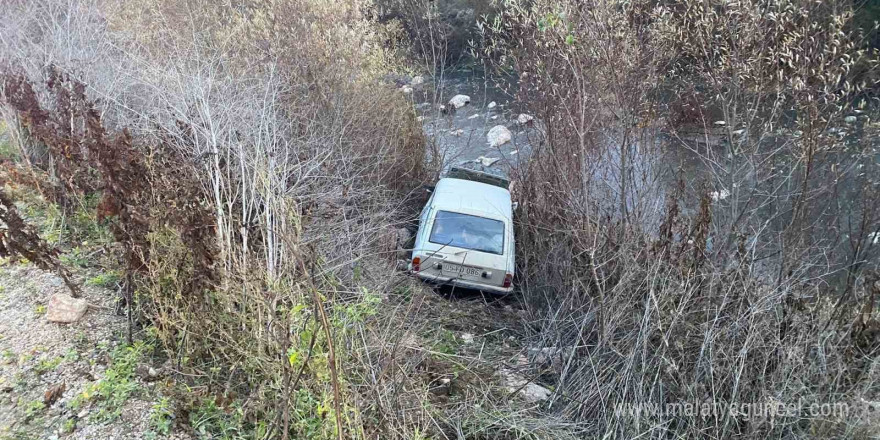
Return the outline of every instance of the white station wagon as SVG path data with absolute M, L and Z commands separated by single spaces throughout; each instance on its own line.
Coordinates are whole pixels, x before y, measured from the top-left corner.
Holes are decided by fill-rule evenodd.
M 457 167 L 453 167 L 435 186 L 430 199 L 421 213 L 419 228 L 415 241 L 410 269 L 418 277 L 431 283 L 446 284 L 500 294 L 511 293 L 514 273 L 514 237 L 512 219 L 512 206 L 508 180 L 491 174 Z

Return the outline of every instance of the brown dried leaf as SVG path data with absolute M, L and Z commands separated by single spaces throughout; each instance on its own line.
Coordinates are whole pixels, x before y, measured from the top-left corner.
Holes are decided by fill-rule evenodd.
M 54 404 L 63 394 L 66 389 L 66 382 L 62 382 L 52 386 L 46 391 L 44 395 L 44 400 L 43 402 L 47 408 L 48 407 Z

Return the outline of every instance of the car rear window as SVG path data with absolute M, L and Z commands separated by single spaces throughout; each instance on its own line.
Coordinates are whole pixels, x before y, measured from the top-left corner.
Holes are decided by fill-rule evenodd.
M 429 239 L 431 243 L 439 244 L 503 255 L 504 235 L 504 225 L 502 221 L 471 215 L 445 211 L 437 211 Z

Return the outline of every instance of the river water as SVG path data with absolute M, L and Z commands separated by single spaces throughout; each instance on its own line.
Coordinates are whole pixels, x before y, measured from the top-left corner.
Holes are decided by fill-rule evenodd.
M 514 90 L 515 83 L 499 84 L 487 80 L 480 70 L 448 74 L 435 86 L 429 81 L 424 85 L 414 87 L 411 97 L 428 140 L 428 159 L 439 159 L 445 168 L 456 163 L 484 158 L 499 159 L 493 166 L 505 172 L 530 156 L 531 147 L 543 139 L 540 121 L 527 124 L 518 124 L 517 117 L 525 111 L 519 108 L 513 96 L 504 89 Z M 655 233 L 659 225 L 667 192 L 679 178 L 685 182 L 685 193 L 681 206 L 684 216 L 695 215 L 701 193 L 708 191 L 713 195 L 716 216 L 737 216 L 736 200 L 743 196 L 720 176 L 737 160 L 726 157 L 726 147 L 699 142 L 706 133 L 696 126 L 693 141 L 679 138 L 673 141 L 657 135 L 656 144 L 647 149 L 634 144 L 628 153 L 636 178 L 630 180 L 631 187 L 626 195 L 628 209 L 642 213 L 639 219 L 646 232 Z M 854 185 L 841 181 L 837 213 L 851 219 L 861 214 L 863 209 L 856 206 L 846 209 L 844 205 L 856 205 L 864 201 L 866 194 L 850 189 L 864 185 L 858 182 L 869 166 L 875 170 L 880 162 L 880 149 L 873 140 L 874 148 L 866 160 L 844 152 L 837 165 L 860 168 L 842 178 L 854 180 Z M 619 161 L 620 148 L 607 148 L 589 161 L 591 174 L 588 181 L 596 186 L 599 202 L 604 198 L 608 203 L 608 212 L 618 208 L 612 202 L 622 198 L 616 191 L 620 182 Z M 841 141 L 853 144 L 864 138 L 876 140 L 876 134 L 866 134 L 863 129 L 868 126 L 877 127 L 861 114 L 858 124 L 843 124 L 840 128 L 829 128 L 829 133 L 849 133 Z M 491 147 L 486 134 L 496 125 L 504 125 L 512 134 L 512 141 L 497 147 Z M 439 107 L 447 104 L 452 97 L 459 94 L 470 96 L 470 103 L 454 112 L 442 112 Z M 754 211 L 760 221 L 776 218 L 779 214 Z M 755 177 L 741 174 L 742 182 L 749 186 Z M 880 246 L 873 246 L 869 237 L 870 254 L 875 258 Z M 615 142 L 613 136 L 608 136 L 610 145 Z
M 528 155 L 530 138 L 538 134 L 534 125 L 522 125 L 516 122 L 520 113 L 514 103 L 514 98 L 504 91 L 504 87 L 485 81 L 485 77 L 479 72 L 457 72 L 443 77 L 437 88 L 430 85 L 415 88 L 412 95 L 414 105 L 420 117 L 428 142 L 429 159 L 438 158 L 445 167 L 464 161 L 471 161 L 482 158 L 500 159 L 492 166 L 505 170 Z M 487 132 L 497 125 L 502 125 L 509 129 L 512 135 L 511 141 L 498 147 L 491 146 L 487 139 Z M 470 97 L 470 104 L 453 111 L 444 112 L 439 109 L 442 104 L 449 108 L 448 102 L 454 95 L 465 95 Z

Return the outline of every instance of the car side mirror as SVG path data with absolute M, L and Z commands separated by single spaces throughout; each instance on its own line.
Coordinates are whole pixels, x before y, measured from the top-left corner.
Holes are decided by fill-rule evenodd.
M 513 202 L 512 204 L 512 208 L 513 210 L 517 210 L 518 206 L 518 202 Z
M 428 193 L 432 193 L 434 191 L 435 187 L 436 186 L 430 185 L 422 185 L 422 189 L 423 187 Z

